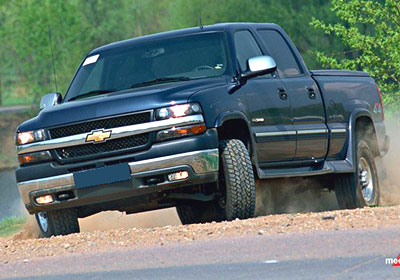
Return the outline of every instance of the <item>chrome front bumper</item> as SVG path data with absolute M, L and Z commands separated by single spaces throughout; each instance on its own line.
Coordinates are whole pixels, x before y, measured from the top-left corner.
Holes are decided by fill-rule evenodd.
M 211 149 L 207 150 L 202 150 L 168 156 L 133 162 L 129 163 L 132 178 L 136 174 L 150 171 L 154 171 L 181 166 L 188 166 L 197 174 L 204 174 L 212 172 L 217 172 L 219 167 L 219 154 L 218 149 Z M 75 186 L 73 173 L 50 177 L 18 183 L 18 188 L 22 199 L 25 205 L 31 204 L 30 197 L 30 193 L 34 191 L 44 190 L 61 191 L 67 188 L 69 189 Z

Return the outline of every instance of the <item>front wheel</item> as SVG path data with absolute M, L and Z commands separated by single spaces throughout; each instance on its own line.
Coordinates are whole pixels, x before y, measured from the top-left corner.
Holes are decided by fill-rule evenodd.
M 252 164 L 250 158 L 248 151 L 242 141 L 234 139 L 220 141 L 220 151 L 222 167 L 222 174 L 220 183 L 225 190 L 226 197 L 225 202 L 225 212 L 227 220 L 233 220 L 237 218 L 242 219 L 250 218 L 254 216 L 256 204 L 256 189 Z
M 74 233 L 79 233 L 80 230 L 76 210 L 74 209 L 63 209 L 61 210 L 57 210 L 45 212 L 40 212 L 35 214 L 36 218 L 42 237 L 48 237 L 60 235 L 66 235 Z
M 379 182 L 374 157 L 372 152 L 367 142 L 363 140 L 359 140 L 357 143 L 357 148 L 356 152 L 357 160 L 356 172 L 349 174 L 344 174 L 338 175 L 335 179 L 335 192 L 340 209 L 351 209 L 378 205 L 379 197 Z

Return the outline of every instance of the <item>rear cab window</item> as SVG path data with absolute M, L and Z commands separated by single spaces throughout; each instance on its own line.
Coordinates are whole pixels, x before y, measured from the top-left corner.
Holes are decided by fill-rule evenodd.
M 274 30 L 260 29 L 262 30 L 256 30 L 262 40 L 269 53 L 275 60 L 277 64 L 278 70 L 279 75 L 283 78 L 294 77 L 302 75 L 304 73 L 292 50 L 287 43 L 280 33 Z

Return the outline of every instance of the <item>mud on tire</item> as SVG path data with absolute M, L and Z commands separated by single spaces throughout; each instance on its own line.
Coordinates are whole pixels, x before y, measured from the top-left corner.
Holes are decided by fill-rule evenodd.
M 41 237 L 48 237 L 60 235 L 66 235 L 74 233 L 79 233 L 80 230 L 77 215 L 76 209 L 63 209 L 61 210 L 57 210 L 37 213 L 35 214 L 39 227 L 41 233 Z
M 234 139 L 220 141 L 221 170 L 223 171 L 221 184 L 224 185 L 226 194 L 225 211 L 227 221 L 228 220 L 232 220 L 237 218 L 241 219 L 245 219 L 253 217 L 255 212 L 256 198 L 256 190 L 253 169 L 249 154 L 244 144 L 240 140 Z

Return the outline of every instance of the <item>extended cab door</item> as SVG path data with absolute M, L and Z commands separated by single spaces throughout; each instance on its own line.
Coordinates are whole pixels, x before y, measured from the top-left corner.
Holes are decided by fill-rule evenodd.
M 276 60 L 279 75 L 284 83 L 287 93 L 292 102 L 293 122 L 297 135 L 297 142 L 296 147 L 295 160 L 317 160 L 325 157 L 328 149 L 328 130 L 326 124 L 325 114 L 322 97 L 316 84 L 307 71 L 296 57 L 290 46 L 283 36 L 277 30 L 260 29 L 258 33 L 265 45 L 269 54 Z
M 296 138 L 296 133 L 293 128 L 292 120 L 291 103 L 281 80 L 274 75 L 269 75 L 251 79 L 246 82 L 236 94 L 243 99 L 239 101 L 244 103 L 250 118 L 252 132 L 256 141 L 256 151 L 259 164 L 277 161 L 285 161 L 292 160 L 295 154 Z M 247 71 L 247 59 L 262 55 L 262 51 L 253 36 L 249 30 L 239 30 L 234 33 L 234 41 L 237 61 L 242 72 Z

